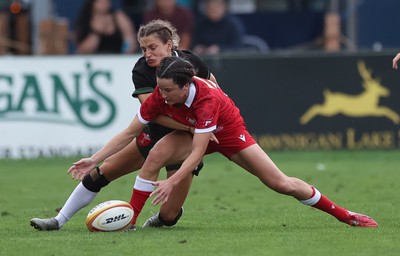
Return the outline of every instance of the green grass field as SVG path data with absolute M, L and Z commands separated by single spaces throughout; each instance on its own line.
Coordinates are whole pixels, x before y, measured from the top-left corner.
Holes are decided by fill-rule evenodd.
M 314 185 L 325 195 L 340 205 L 352 210 L 370 215 L 380 224 L 379 228 L 355 228 L 344 225 L 325 213 L 303 205 L 292 198 L 277 194 L 265 187 L 254 177 L 217 154 L 205 158 L 206 165 L 199 177 L 195 178 L 190 194 L 185 205 L 185 213 L 178 225 L 172 228 L 154 229 L 139 229 L 135 232 L 91 233 L 85 226 L 85 217 L 89 210 L 98 203 L 111 199 L 129 200 L 134 179 L 136 174 L 131 174 L 112 183 L 97 196 L 93 203 L 78 213 L 60 231 L 40 232 L 30 227 L 29 220 L 33 217 L 53 217 L 77 184 L 66 172 L 72 162 L 78 159 L 0 160 L 0 199 L 0 255 L 183 255 L 369 255 L 400 255 L 399 208 L 400 197 L 398 193 L 400 151 L 337 151 L 333 152 L 272 152 L 270 156 L 286 174 L 298 177 Z M 138 220 L 139 225 L 159 209 L 147 203 Z M 163 169 L 161 177 L 166 177 Z

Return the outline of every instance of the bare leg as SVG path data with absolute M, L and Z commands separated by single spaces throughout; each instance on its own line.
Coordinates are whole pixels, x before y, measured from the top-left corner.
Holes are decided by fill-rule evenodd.
M 299 200 L 305 200 L 310 198 L 313 192 L 310 185 L 301 180 L 300 179 L 286 176 L 275 164 L 263 150 L 256 144 L 251 146 L 232 156 L 230 159 L 246 170 L 256 176 L 267 186 L 277 192 L 280 193 L 292 196 Z
M 171 193 L 170 197 L 174 199 L 173 200 L 169 200 L 163 204 L 161 205 L 160 212 L 160 216 L 161 214 L 163 220 L 167 222 L 170 222 L 174 220 L 177 216 L 181 210 L 188 194 L 190 189 L 193 178 L 192 174 L 191 176 L 188 176 L 179 183 L 174 189 Z M 176 171 L 169 171 L 168 173 L 168 177 L 172 176 Z
M 136 219 L 140 213 L 151 192 L 153 191 L 153 187 L 148 185 L 152 181 L 156 181 L 158 177 L 159 171 L 163 166 L 182 162 L 190 154 L 192 138 L 189 133 L 183 132 L 175 131 L 163 137 L 153 148 L 150 152 L 142 169 L 136 180 L 134 194 L 132 195 L 131 202 L 135 212 L 135 216 L 132 223 L 136 224 Z M 179 213 L 184 202 L 188 194 L 192 180 L 192 176 L 190 175 L 181 181 L 179 185 L 175 187 L 172 193 L 171 199 L 161 205 L 160 213 L 164 221 L 171 221 L 175 219 Z M 176 171 L 167 172 L 169 177 L 173 175 Z
M 292 196 L 300 201 L 301 203 L 312 206 L 333 216 L 340 221 L 352 226 L 361 227 L 377 227 L 378 225 L 373 219 L 365 215 L 351 212 L 342 207 L 338 206 L 323 195 L 315 188 L 303 181 L 297 178 L 287 176 L 281 171 L 277 167 L 263 150 L 256 144 L 255 144 L 232 156 L 230 159 L 257 177 L 266 185 L 277 192 L 280 193 Z
M 104 161 L 100 167 L 102 172 L 108 181 L 112 181 L 122 176 L 140 169 L 145 161 L 145 160 L 139 151 L 136 144 L 136 139 L 127 146 L 119 152 L 111 156 Z

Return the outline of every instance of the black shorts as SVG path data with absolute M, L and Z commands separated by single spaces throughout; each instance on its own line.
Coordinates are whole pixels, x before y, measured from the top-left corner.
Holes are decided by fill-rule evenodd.
M 148 155 L 150 151 L 154 146 L 165 134 L 161 136 L 158 135 L 152 132 L 149 126 L 146 126 L 141 133 L 136 139 L 136 143 L 139 151 L 145 159 Z M 180 169 L 181 163 L 178 164 L 174 164 L 168 165 L 165 167 L 166 171 L 172 171 Z M 204 164 L 201 162 L 192 173 L 197 176 L 202 168 Z

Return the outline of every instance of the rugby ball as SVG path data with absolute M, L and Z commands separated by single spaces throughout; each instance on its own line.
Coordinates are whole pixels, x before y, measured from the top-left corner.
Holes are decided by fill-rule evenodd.
M 92 209 L 88 214 L 86 218 L 86 224 L 88 229 L 93 232 L 102 232 L 119 231 L 124 229 L 130 226 L 134 215 L 133 207 L 128 203 L 124 201 L 118 200 L 110 200 L 99 204 Z

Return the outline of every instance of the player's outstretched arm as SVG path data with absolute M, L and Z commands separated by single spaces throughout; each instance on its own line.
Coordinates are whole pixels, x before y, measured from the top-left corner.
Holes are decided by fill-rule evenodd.
M 78 161 L 74 163 L 72 167 L 67 172 L 75 179 L 80 180 L 96 166 L 110 156 L 118 152 L 127 146 L 134 138 L 138 136 L 145 126 L 144 124 L 140 122 L 138 117 L 136 116 L 129 126 L 121 132 L 115 136 L 104 146 L 98 151 L 89 158 L 85 158 Z
M 393 58 L 392 62 L 392 66 L 394 70 L 395 68 L 397 71 L 398 67 L 398 63 L 400 59 L 400 53 L 399 53 Z

